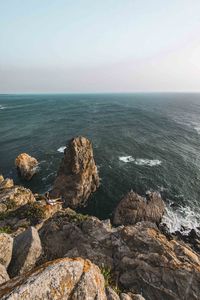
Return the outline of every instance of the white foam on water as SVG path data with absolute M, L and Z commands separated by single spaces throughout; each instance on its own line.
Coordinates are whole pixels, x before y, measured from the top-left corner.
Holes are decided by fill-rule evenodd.
M 136 165 L 140 165 L 143 166 L 141 165 L 152 166 L 150 167 L 160 165 L 162 162 L 161 161 L 157 159 L 153 160 L 147 159 L 135 159 L 135 163 Z
M 173 232 L 181 230 L 185 233 L 187 233 L 192 229 L 198 229 L 196 228 L 200 226 L 200 214 L 189 207 L 181 207 L 175 210 L 172 207 L 166 206 L 165 211 L 165 213 L 162 219 L 162 223 L 166 223 L 171 233 L 172 232 Z M 184 226 L 185 230 L 182 230 Z
M 57 152 L 64 153 L 64 151 L 66 148 L 66 146 L 62 146 L 56 150 L 59 151 Z
M 142 166 L 152 166 L 150 167 L 160 165 L 162 162 L 160 160 L 156 159 L 155 160 L 145 159 L 139 158 L 141 159 L 136 159 L 131 156 L 121 156 L 120 158 L 119 156 L 119 160 L 125 162 L 123 163 L 133 162 L 137 165 Z
M 0 105 L 0 110 L 6 109 L 6 107 L 2 105 Z
M 122 156 L 118 158 L 120 159 L 119 160 L 124 162 L 125 163 L 132 162 L 136 160 L 131 156 Z

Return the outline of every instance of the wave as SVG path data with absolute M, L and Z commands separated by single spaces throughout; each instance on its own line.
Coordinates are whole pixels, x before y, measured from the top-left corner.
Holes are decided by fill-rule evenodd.
M 123 163 L 133 162 L 137 165 L 142 166 L 152 166 L 150 167 L 160 165 L 162 162 L 160 160 L 156 159 L 153 160 L 149 159 L 145 159 L 139 158 L 141 159 L 136 159 L 131 156 L 121 156 L 120 155 L 119 160 L 125 162 Z
M 192 210 L 189 206 L 185 207 L 181 207 L 176 210 L 174 210 L 170 207 L 166 205 L 165 212 L 165 213 L 162 220 L 162 223 L 166 223 L 171 233 L 172 232 L 179 231 L 181 230 L 182 232 L 187 233 L 192 229 L 194 229 L 199 230 L 200 218 L 200 213 L 196 213 L 198 212 Z
M 0 110 L 6 109 L 6 107 L 2 105 L 0 105 Z
M 64 151 L 66 148 L 66 146 L 62 146 L 58 148 L 57 151 L 61 153 L 64 153 Z

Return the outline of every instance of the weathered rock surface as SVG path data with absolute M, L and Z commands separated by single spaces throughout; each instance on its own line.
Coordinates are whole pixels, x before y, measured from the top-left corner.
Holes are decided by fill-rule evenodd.
M 3 212 L 14 210 L 18 207 L 19 207 L 28 203 L 32 203 L 36 200 L 35 199 L 31 191 L 21 186 L 15 186 L 12 184 L 12 186 L 6 187 L 5 185 L 1 188 L 0 189 L 0 213 Z M 10 179 L 6 179 L 9 180 L 10 182 Z M 5 181 L 4 179 L 3 184 Z M 12 183 L 14 183 L 13 182 L 11 179 Z
M 0 264 L 0 285 L 9 280 L 10 279 L 8 274 L 4 265 Z
M 25 231 L 14 238 L 13 250 L 12 259 L 9 266 L 8 271 L 8 272 L 11 278 L 17 275 L 22 274 L 32 269 L 35 265 L 37 260 L 41 254 L 42 253 L 42 249 L 40 239 L 37 230 L 33 227 L 31 227 Z
M 18 171 L 20 175 L 21 176 L 26 180 L 30 180 L 33 176 L 37 172 L 39 163 L 38 163 L 37 159 L 36 159 L 25 153 L 21 153 L 16 159 L 15 162 L 15 166 L 16 166 Z
M 13 238 L 9 235 L 5 233 L 0 233 L 0 264 L 4 265 L 7 268 L 11 260 L 13 245 Z
M 14 185 L 14 184 L 13 180 L 8 178 L 4 179 L 3 176 L 1 176 L 0 181 L 0 190 L 4 189 L 8 189 L 13 187 Z
M 53 185 L 53 188 L 50 194 L 53 198 L 61 197 L 65 202 L 65 206 L 68 207 L 75 208 L 82 205 L 85 205 L 87 200 L 91 193 L 95 192 L 99 185 L 99 178 L 93 155 L 92 145 L 90 141 L 84 137 L 78 137 L 72 139 L 65 150 L 63 159 L 60 166 L 57 177 Z
M 120 201 L 114 213 L 113 224 L 116 225 L 132 225 L 138 222 L 143 221 L 149 221 L 158 224 L 160 223 L 165 210 L 164 203 L 159 193 L 155 192 L 151 192 L 147 195 L 146 199 L 131 191 Z
M 1 300 L 5 300 L 7 299 L 12 300 L 16 299 L 20 300 L 29 299 L 36 300 L 50 299 L 54 300 L 59 299 L 84 300 L 106 300 L 104 285 L 104 279 L 98 267 L 94 265 L 88 260 L 84 260 L 81 258 L 71 259 L 67 258 L 64 258 L 49 262 L 41 266 L 30 272 L 9 281 L 1 286 L 0 293 Z
M 173 240 L 170 241 L 160 232 L 155 224 L 148 222 L 140 222 L 134 225 L 111 228 L 96 218 L 92 217 L 84 217 L 75 213 L 70 216 L 70 210 L 65 210 L 65 212 L 55 214 L 51 219 L 47 220 L 39 232 L 44 250 L 44 260 L 49 260 L 66 255 L 68 257 L 80 256 L 89 259 L 100 267 L 107 266 L 111 269 L 114 275 L 118 278 L 120 286 L 124 289 L 136 293 L 141 294 L 146 300 L 175 299 L 200 299 L 200 257 L 190 248 L 181 242 Z M 188 298 L 184 298 L 186 294 Z

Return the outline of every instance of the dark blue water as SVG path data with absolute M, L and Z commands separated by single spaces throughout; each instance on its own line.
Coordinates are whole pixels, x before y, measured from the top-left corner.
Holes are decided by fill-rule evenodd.
M 109 217 L 112 211 L 122 196 L 131 189 L 143 195 L 147 190 L 157 190 L 161 192 L 167 205 L 173 202 L 177 205 L 169 209 L 168 213 L 175 222 L 187 220 L 192 225 L 198 225 L 199 220 L 200 194 L 200 94 L 161 94 L 130 94 L 50 95 L 0 95 L 0 172 L 5 176 L 12 177 L 17 184 L 22 184 L 30 188 L 35 192 L 43 192 L 49 189 L 54 179 L 63 154 L 56 150 L 65 145 L 67 140 L 78 135 L 83 135 L 91 139 L 93 144 L 95 159 L 98 166 L 101 179 L 101 187 L 91 198 L 85 211 L 101 218 Z M 29 183 L 22 182 L 17 176 L 14 164 L 15 157 L 22 152 L 26 152 L 40 160 L 40 173 Z

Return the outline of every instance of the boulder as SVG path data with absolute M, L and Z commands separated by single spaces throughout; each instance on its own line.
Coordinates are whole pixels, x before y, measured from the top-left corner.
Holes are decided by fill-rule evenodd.
M 8 274 L 4 265 L 0 264 L 0 285 L 4 283 L 5 282 L 6 282 L 10 279 Z
M 48 299 L 55 299 L 92 300 L 106 300 L 104 285 L 104 279 L 98 267 L 93 264 L 88 260 L 85 260 L 81 258 L 69 259 L 71 258 L 63 258 L 49 262 L 48 262 L 32 271 L 9 281 L 1 286 L 0 295 L 1 300 L 12 300 L 16 299 L 20 300 L 25 299 L 39 300 Z
M 13 187 L 14 185 L 14 183 L 12 179 L 7 178 L 2 180 L 2 177 L 1 179 L 0 186 L 0 190 L 4 189 L 8 189 Z
M 5 233 L 0 233 L 0 264 L 5 266 L 7 268 L 11 260 L 13 245 L 13 238 L 9 235 Z
M 40 256 L 42 252 L 42 249 L 40 239 L 37 230 L 33 227 L 31 227 L 25 231 L 14 238 L 13 250 L 12 259 L 9 266 L 8 271 L 9 274 L 11 278 L 17 275 L 22 274 L 30 270 L 34 267 L 37 260 Z
M 164 203 L 159 193 L 155 192 L 149 192 L 146 198 L 144 198 L 132 191 L 131 191 L 120 201 L 114 213 L 113 224 L 116 225 L 132 225 L 138 222 L 143 221 L 149 221 L 158 224 L 160 223 L 165 209 Z
M 63 158 L 58 172 L 57 177 L 53 185 L 52 191 L 50 193 L 51 198 L 55 198 L 62 197 L 65 203 L 66 207 L 76 208 L 76 207 L 85 205 L 87 200 L 91 193 L 95 192 L 99 185 L 99 178 L 97 168 L 94 161 L 92 145 L 90 141 L 84 137 L 76 137 L 69 141 L 64 153 L 64 158 Z
M 15 160 L 15 165 L 21 177 L 22 177 L 26 180 L 30 180 L 33 176 L 33 175 L 37 173 L 39 163 L 38 163 L 37 159 L 36 159 L 25 153 L 21 153 Z
M 120 298 L 118 294 L 109 286 L 106 287 L 106 292 L 107 300 L 120 300 Z
M 15 210 L 15 209 L 28 203 L 32 203 L 36 200 L 35 199 L 31 191 L 21 186 L 11 186 L 13 187 L 5 188 L 0 189 L 0 213 L 5 212 L 8 210 L 10 211 Z

